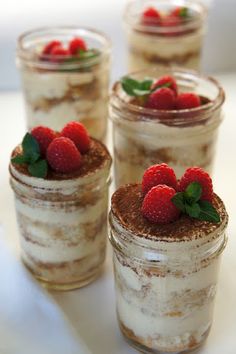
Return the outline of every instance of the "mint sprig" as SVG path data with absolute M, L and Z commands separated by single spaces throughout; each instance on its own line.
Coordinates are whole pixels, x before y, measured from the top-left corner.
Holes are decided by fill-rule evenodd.
M 186 7 L 182 7 L 179 12 L 179 16 L 182 18 L 186 18 L 189 17 L 189 9 Z
M 121 85 L 124 91 L 130 96 L 141 98 L 145 100 L 149 95 L 160 88 L 165 87 L 170 87 L 171 83 L 168 82 L 161 85 L 156 85 L 154 88 L 153 85 L 154 81 L 153 80 L 149 78 L 145 78 L 144 80 L 139 81 L 127 76 L 121 79 Z
M 94 58 L 98 56 L 100 52 L 98 50 L 94 49 L 90 49 L 85 51 L 83 50 L 79 50 L 77 54 L 77 55 L 66 58 L 66 56 L 63 62 L 66 63 L 71 63 L 80 61 Z
M 34 163 L 33 163 L 28 166 L 28 170 L 31 175 L 35 177 L 44 178 L 45 178 L 47 174 L 47 170 L 48 166 L 47 165 L 47 161 L 44 159 L 39 159 L 39 160 Z
M 47 162 L 46 160 L 41 158 L 39 145 L 37 141 L 30 133 L 26 133 L 23 139 L 22 144 L 22 154 L 16 156 L 11 159 L 11 162 L 17 164 L 26 164 L 28 167 L 28 171 L 32 176 L 41 178 L 45 178 L 47 174 L 48 168 Z
M 121 80 L 121 84 L 123 89 L 129 96 L 133 96 L 135 97 L 139 96 L 143 96 L 147 95 L 151 93 L 151 87 L 153 83 L 153 80 L 148 78 L 141 81 L 136 80 L 129 77 L 123 77 Z
M 201 185 L 197 182 L 193 182 L 189 184 L 185 191 L 176 193 L 174 197 L 171 199 L 175 206 L 183 212 L 191 217 L 201 220 L 213 222 L 220 222 L 220 217 L 217 211 L 209 201 L 200 200 L 202 193 L 202 189 Z

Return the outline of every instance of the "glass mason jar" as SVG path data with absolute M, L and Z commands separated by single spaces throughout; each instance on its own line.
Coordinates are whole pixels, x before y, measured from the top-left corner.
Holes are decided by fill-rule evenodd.
M 88 130 L 90 135 L 100 140 L 104 140 L 106 135 L 108 95 L 110 64 L 110 41 L 104 34 L 94 30 L 85 28 L 69 27 L 42 28 L 25 33 L 19 37 L 17 51 L 17 65 L 20 70 L 26 110 L 27 126 L 29 130 L 33 127 L 39 125 L 44 125 L 52 128 L 58 131 L 69 121 L 79 121 L 83 123 Z M 40 54 L 44 46 L 52 40 L 59 40 L 65 45 L 75 37 L 80 37 L 84 39 L 89 49 L 96 49 L 98 54 L 93 57 L 74 60 L 72 57 L 65 61 L 53 61 L 40 59 Z
M 121 331 L 127 341 L 138 350 L 144 353 L 168 354 L 187 353 L 200 347 L 207 337 L 211 328 L 221 255 L 227 240 L 225 233 L 228 219 L 226 212 L 220 224 L 211 231 L 207 230 L 205 221 L 201 233 L 196 229 L 191 238 L 183 233 L 181 240 L 170 235 L 155 237 L 149 233 L 135 233 L 133 225 L 126 226 L 126 219 L 117 217 L 112 203 L 110 215 L 110 240 L 113 247 L 113 253 L 117 316 Z
M 173 65 L 198 70 L 200 69 L 200 63 L 203 40 L 205 32 L 205 27 L 207 12 L 205 6 L 196 0 L 172 0 L 168 1 L 162 0 L 136 0 L 129 2 L 124 12 L 124 18 L 126 33 L 128 44 L 128 65 L 129 71 L 134 71 L 142 69 L 146 67 L 155 67 L 159 65 Z M 161 22 L 155 25 L 145 24 L 140 21 L 143 11 L 151 6 L 155 8 L 161 13 L 165 13 L 170 11 L 179 6 L 187 8 L 191 17 L 182 18 L 181 22 L 175 25 L 172 23 L 164 26 Z
M 80 177 L 64 179 L 45 179 L 33 177 L 22 172 L 10 163 L 10 181 L 15 197 L 15 207 L 20 234 L 21 256 L 24 263 L 37 279 L 41 281 L 44 286 L 58 290 L 67 290 L 85 286 L 99 276 L 104 262 L 106 249 L 107 223 L 108 188 L 110 180 L 111 157 L 106 149 L 106 158 L 101 166 L 92 172 Z
M 176 80 L 181 92 L 194 92 L 210 100 L 208 103 L 197 108 L 181 110 L 159 110 L 142 107 L 132 103 L 129 96 L 125 93 L 121 86 L 120 82 L 116 82 L 113 87 L 110 102 L 110 117 L 113 122 L 113 138 L 115 165 L 115 176 L 116 186 L 129 183 L 140 181 L 145 170 L 151 165 L 164 162 L 173 167 L 179 179 L 187 168 L 193 166 L 198 166 L 204 168 L 207 172 L 212 173 L 216 142 L 217 140 L 218 128 L 222 120 L 221 108 L 224 101 L 224 91 L 214 79 L 209 77 L 204 77 L 193 71 L 187 71 L 179 69 L 165 70 L 145 70 L 130 75 L 133 79 L 142 80 L 146 77 L 157 78 L 167 74 L 173 76 Z

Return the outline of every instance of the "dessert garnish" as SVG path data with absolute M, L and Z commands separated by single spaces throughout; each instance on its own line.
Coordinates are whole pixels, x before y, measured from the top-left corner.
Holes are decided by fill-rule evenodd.
M 56 40 L 52 40 L 54 41 L 51 41 L 47 44 L 45 46 L 42 52 L 43 55 L 49 55 L 53 49 L 53 48 L 62 46 L 61 42 Z
M 152 88 L 168 87 L 169 88 L 173 90 L 176 96 L 178 91 L 177 84 L 176 80 L 171 76 L 170 75 L 166 75 L 157 80 L 153 83 Z
M 167 12 L 162 13 L 155 8 L 153 7 L 148 7 L 148 8 L 144 10 L 141 16 L 141 23 L 148 26 L 163 26 L 167 27 L 176 26 L 180 25 L 182 22 L 191 17 L 191 15 L 188 8 L 186 7 L 177 7 Z
M 80 37 L 75 37 L 69 42 L 67 46 L 63 45 L 62 41 L 54 40 L 46 44 L 43 49 L 40 55 L 40 59 L 44 60 L 48 60 L 54 62 L 59 62 L 61 63 L 77 61 L 77 60 L 90 59 L 97 56 L 100 52 L 94 48 L 88 49 L 86 42 Z
M 135 102 L 144 107 L 153 109 L 162 110 L 178 110 L 196 108 L 206 103 L 202 102 L 200 98 L 197 94 L 189 92 L 178 93 L 178 89 L 176 81 L 173 77 L 169 76 L 164 76 L 159 79 L 155 81 L 149 78 L 140 81 L 132 78 L 128 76 L 121 78 L 121 84 L 124 91 L 130 96 L 136 98 Z
M 11 159 L 11 162 L 15 164 L 22 164 L 27 165 L 28 171 L 32 176 L 41 178 L 45 178 L 47 174 L 48 166 L 47 161 L 41 157 L 40 148 L 38 141 L 34 138 L 32 134 L 28 133 L 26 133 L 23 139 L 22 144 L 22 154 L 17 155 Z
M 27 170 L 31 176 L 41 178 L 46 178 L 49 168 L 59 173 L 72 173 L 77 171 L 80 167 L 83 159 L 82 155 L 88 151 L 90 146 L 90 138 L 86 129 L 80 122 L 68 122 L 59 134 L 48 127 L 38 126 L 32 129 L 31 133 L 26 133 L 21 144 L 22 152 L 16 154 L 10 161 L 14 164 L 19 164 L 27 166 Z
M 61 134 L 63 136 L 68 138 L 72 140 L 78 149 L 82 154 L 87 152 L 89 148 L 90 144 L 90 139 L 87 131 L 83 124 L 82 124 L 78 122 L 72 122 L 74 121 L 70 122 L 62 129 Z
M 175 221 L 179 217 L 180 211 L 175 205 L 172 200 L 176 193 L 175 189 L 164 184 L 159 184 L 159 185 L 152 187 L 146 195 L 143 201 L 142 206 L 142 212 L 143 216 L 147 218 L 150 222 L 164 224 Z
M 170 15 L 178 17 L 184 19 L 189 17 L 190 16 L 189 11 L 189 9 L 188 8 L 183 6 L 178 6 L 180 7 L 177 7 L 171 11 Z
M 173 110 L 175 107 L 175 94 L 173 90 L 167 87 L 161 87 L 159 88 L 158 88 L 148 96 L 145 106 L 148 108 L 160 110 Z
M 146 9 L 142 14 L 141 22 L 145 25 L 155 26 L 156 25 L 160 24 L 161 16 L 159 12 L 153 7 L 150 7 Z
M 42 126 L 36 126 L 38 127 L 34 127 L 31 131 L 31 135 L 36 139 L 38 143 L 40 148 L 40 152 L 42 156 L 46 156 L 46 152 L 49 145 L 52 141 L 53 140 L 57 137 L 57 133 L 55 131 L 48 127 Z
M 161 164 L 152 166 L 144 172 L 142 183 L 142 190 L 144 194 L 144 197 L 142 205 L 142 212 L 143 216 L 153 223 L 157 223 L 164 224 L 174 222 L 181 214 L 185 214 L 193 218 L 205 221 L 214 222 L 220 222 L 219 214 L 212 204 L 213 200 L 213 190 L 212 181 L 208 173 L 199 167 L 188 168 L 177 184 L 175 174 L 172 168 L 165 164 Z
M 201 101 L 199 96 L 193 93 L 189 93 L 185 92 L 187 93 L 181 93 L 177 96 L 176 101 L 176 109 L 187 109 L 199 107 L 201 105 Z
M 161 164 L 154 165 L 148 168 L 144 173 L 142 180 L 142 190 L 145 195 L 151 188 L 160 184 L 164 184 L 177 190 L 177 179 L 174 170 L 165 163 L 161 163 Z
M 52 141 L 47 150 L 47 160 L 51 168 L 57 172 L 68 173 L 78 170 L 81 164 L 81 155 L 79 151 L 73 142 L 73 141 L 68 138 L 64 137 L 58 137 Z

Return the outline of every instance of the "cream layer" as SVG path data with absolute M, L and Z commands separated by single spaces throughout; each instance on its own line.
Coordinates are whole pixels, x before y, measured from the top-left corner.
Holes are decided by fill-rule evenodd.
M 219 111 L 210 121 L 204 124 L 179 128 L 158 123 L 146 122 L 132 122 L 124 120 L 121 122 L 114 121 L 113 137 L 115 154 L 115 168 L 116 180 L 119 186 L 123 184 L 135 182 L 141 180 L 144 170 L 155 163 L 165 162 L 174 168 L 177 177 L 180 177 L 188 167 L 196 165 L 202 167 L 211 173 L 217 137 L 217 129 L 221 120 Z

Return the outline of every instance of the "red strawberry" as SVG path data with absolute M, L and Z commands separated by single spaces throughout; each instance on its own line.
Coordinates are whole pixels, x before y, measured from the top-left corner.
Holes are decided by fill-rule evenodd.
M 165 163 L 160 164 L 154 165 L 148 168 L 144 173 L 142 181 L 142 189 L 145 194 L 153 187 L 162 184 L 172 187 L 176 190 L 177 190 L 177 181 L 176 176 L 174 170 Z
M 32 136 L 36 139 L 39 145 L 40 149 L 41 155 L 45 156 L 46 154 L 47 149 L 50 143 L 56 138 L 57 134 L 56 132 L 49 128 L 44 126 L 38 126 L 34 128 L 31 131 Z
M 146 107 L 149 108 L 161 110 L 171 110 L 175 108 L 175 95 L 172 89 L 165 87 L 163 87 L 159 89 L 150 94 L 146 103 Z
M 85 153 L 88 151 L 90 144 L 90 139 L 87 131 L 83 124 L 80 123 L 75 121 L 73 121 L 66 124 L 66 125 L 62 130 L 60 135 L 68 138 L 72 140 L 81 153 Z
M 167 87 L 173 90 L 176 96 L 177 96 L 177 85 L 176 80 L 171 76 L 168 75 L 164 76 L 159 79 L 153 84 L 152 88 L 164 86 L 165 87 Z M 166 86 L 167 85 L 169 86 Z
M 201 185 L 202 189 L 202 194 L 200 199 L 202 200 L 206 200 L 210 202 L 212 202 L 213 196 L 213 187 L 211 178 L 208 173 L 203 170 L 202 168 L 198 167 L 192 167 L 187 169 L 182 177 L 179 182 L 178 189 L 180 191 L 185 191 L 185 190 L 189 184 L 193 182 L 197 182 Z
M 158 25 L 160 23 L 161 17 L 160 13 L 153 7 L 149 7 L 143 12 L 142 17 L 142 22 L 144 25 L 148 25 L 153 26 Z
M 72 55 L 74 55 L 78 54 L 80 50 L 85 51 L 87 50 L 87 46 L 85 42 L 82 38 L 77 37 L 73 39 L 72 39 L 69 44 L 69 50 Z
M 54 139 L 49 146 L 47 150 L 47 160 L 52 169 L 58 172 L 65 173 L 70 173 L 74 172 L 78 170 L 81 164 L 81 155 L 73 142 L 68 138 L 63 137 L 59 137 Z
M 45 45 L 45 46 L 42 52 L 43 55 L 50 55 L 53 48 L 55 47 L 62 46 L 62 43 L 61 42 L 57 40 L 54 40 L 52 41 Z
M 176 191 L 171 187 L 164 185 L 159 185 L 152 188 L 146 195 L 143 201 L 141 210 L 144 217 L 145 217 L 150 221 L 154 223 L 166 224 L 174 221 L 179 217 L 180 212 L 171 200 L 176 193 Z
M 187 93 L 182 93 L 177 96 L 176 101 L 176 107 L 178 110 L 185 109 L 189 109 L 198 107 L 201 105 L 201 101 L 199 96 L 193 93 L 191 93 L 185 92 Z

